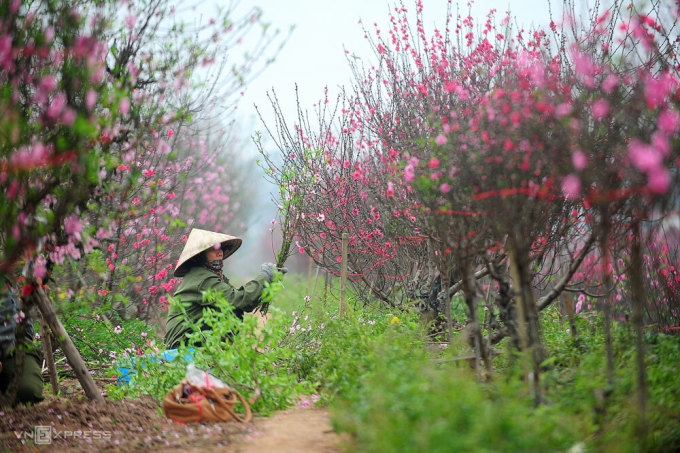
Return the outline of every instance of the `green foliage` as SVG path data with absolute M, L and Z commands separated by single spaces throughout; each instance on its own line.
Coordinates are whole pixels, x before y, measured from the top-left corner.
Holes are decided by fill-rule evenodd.
M 680 412 L 676 404 L 680 399 L 680 383 L 677 378 L 677 364 L 680 360 L 680 338 L 658 334 L 645 335 L 645 370 L 648 393 L 647 409 L 645 415 L 649 430 L 648 439 L 641 441 L 634 422 L 640 415 L 636 407 L 636 394 L 638 386 L 636 367 L 635 337 L 630 325 L 626 323 L 613 324 L 615 360 L 616 366 L 614 388 L 607 388 L 605 366 L 606 361 L 601 318 L 588 314 L 576 317 L 577 335 L 575 340 L 559 319 L 557 311 L 548 310 L 543 318 L 543 322 L 546 344 L 550 351 L 551 359 L 543 380 L 545 390 L 551 404 L 561 408 L 567 414 L 578 416 L 587 425 L 582 440 L 591 435 L 589 445 L 596 451 L 634 452 L 639 451 L 674 451 L 680 448 L 680 429 L 677 422 Z M 603 399 L 603 393 L 610 395 Z
M 123 362 L 123 365 L 133 366 L 136 371 L 132 376 L 130 386 L 123 391 L 111 389 L 115 397 L 132 397 L 148 394 L 160 401 L 168 391 L 184 377 L 189 356 L 198 369 L 207 370 L 236 389 L 247 398 L 258 398 L 251 406 L 252 410 L 264 416 L 275 410 L 285 408 L 293 404 L 295 396 L 302 393 L 310 393 L 313 389 L 304 381 L 298 382 L 297 377 L 288 373 L 286 364 L 290 357 L 289 350 L 278 347 L 285 331 L 283 327 L 284 317 L 274 318 L 262 326 L 258 321 L 258 317 L 246 316 L 242 322 L 233 314 L 231 305 L 218 293 L 207 293 L 203 296 L 218 308 L 205 308 L 202 320 L 206 329 L 202 330 L 200 325 L 194 325 L 194 332 L 189 335 L 184 345 L 179 348 L 177 358 L 168 362 L 159 359 L 157 354 L 152 353 L 143 358 L 136 358 L 132 361 Z
M 493 384 L 480 385 L 465 364 L 453 359 L 452 352 L 428 348 L 422 328 L 417 319 L 408 314 L 395 315 L 387 310 L 355 308 L 340 318 L 333 306 L 316 309 L 307 302 L 295 312 L 288 333 L 281 346 L 294 351 L 288 363 L 291 372 L 316 385 L 325 401 L 333 407 L 335 430 L 349 432 L 354 437 L 358 451 L 552 451 L 557 448 L 565 449 L 576 442 L 579 423 L 568 423 L 569 429 L 561 429 L 564 419 L 558 408 L 534 408 L 525 392 L 518 392 L 516 381 L 499 380 Z M 534 427 L 528 435 L 526 427 L 530 424 Z
M 565 451 L 575 440 L 576 423 L 564 423 L 565 419 L 557 408 L 546 406 L 534 409 L 527 398 L 511 383 L 500 380 L 493 385 L 480 385 L 468 368 L 461 368 L 451 364 L 436 366 L 422 350 L 408 358 L 403 353 L 405 344 L 397 345 L 402 339 L 394 338 L 376 350 L 376 372 L 369 373 L 363 378 L 354 404 L 339 406 L 336 426 L 353 433 L 362 451 L 388 452 L 419 451 L 437 452 L 460 451 Z
M 393 324 L 395 316 L 387 310 L 356 309 L 341 318 L 327 301 L 322 311 L 307 301 L 287 308 L 298 308 L 282 346 L 294 351 L 288 364 L 291 372 L 314 383 L 322 394 L 322 400 L 332 406 L 334 429 L 352 434 L 355 450 L 368 452 L 411 451 L 566 451 L 573 447 L 593 451 L 662 451 L 661 445 L 678 445 L 677 406 L 679 385 L 673 375 L 674 365 L 678 363 L 678 339 L 661 336 L 650 336 L 647 362 L 650 388 L 650 440 L 642 447 L 636 440 L 633 423 L 636 416 L 633 399 L 636 382 L 632 371 L 633 337 L 627 326 L 620 326 L 615 331 L 618 370 L 614 389 L 605 403 L 600 396 L 606 391 L 605 354 L 601 318 L 591 313 L 576 316 L 577 336 L 572 337 L 567 321 L 554 309 L 547 310 L 542 317 L 545 344 L 550 358 L 544 365 L 542 404 L 536 407 L 529 387 L 522 379 L 514 353 L 509 349 L 495 359 L 490 381 L 480 383 L 465 361 L 456 359 L 461 352 L 463 340 L 452 342 L 446 350 L 428 347 L 418 322 L 403 315 Z
M 344 369 L 343 377 L 350 376 L 351 382 L 340 381 L 338 399 L 333 403 L 335 428 L 352 434 L 360 451 L 374 452 L 443 451 L 552 451 L 568 447 L 574 441 L 576 422 L 560 429 L 563 418 L 558 410 L 547 408 L 534 409 L 526 395 L 518 390 L 514 380 L 507 382 L 501 379 L 485 385 L 478 383 L 464 361 L 455 360 L 451 353 L 437 351 L 437 357 L 427 348 L 418 325 L 400 321 L 392 324 L 390 319 L 383 319 L 373 330 L 362 327 L 347 334 L 346 324 L 343 336 L 339 331 L 335 334 L 345 338 L 345 344 L 334 349 L 351 351 L 350 368 Z M 326 338 L 326 343 L 333 345 L 338 338 Z M 342 365 L 328 361 L 335 369 Z
M 155 346 L 154 333 L 153 328 L 143 321 L 134 317 L 126 322 L 111 306 L 111 302 L 107 301 L 95 307 L 92 299 L 94 295 L 87 295 L 82 290 L 74 300 L 70 300 L 65 293 L 59 293 L 55 296 L 58 302 L 60 319 L 71 339 L 85 361 L 92 365 L 108 367 L 122 354 L 135 355 L 142 350 Z

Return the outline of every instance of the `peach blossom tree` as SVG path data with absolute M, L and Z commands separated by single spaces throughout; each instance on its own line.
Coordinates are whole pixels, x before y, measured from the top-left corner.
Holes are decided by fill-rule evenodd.
M 293 215 L 298 249 L 337 273 L 341 233 L 350 234 L 350 273 L 358 286 L 387 304 L 405 308 L 417 296 L 418 280 L 433 267 L 445 283 L 445 311 L 454 292 L 462 289 L 468 308 L 468 323 L 479 323 L 478 307 L 483 301 L 480 289 L 494 289 L 498 323 L 489 325 L 491 342 L 511 333 L 520 349 L 530 350 L 536 396 L 543 357 L 538 313 L 556 301 L 564 290 L 579 293 L 578 310 L 595 299 L 607 324 L 616 318 L 607 294 L 617 295 L 618 313 L 633 313 L 639 330 L 642 313 L 655 305 L 632 305 L 620 298 L 633 289 L 628 301 L 642 302 L 640 275 L 653 275 L 640 257 L 644 232 L 654 232 L 654 224 L 677 213 L 678 111 L 677 43 L 672 39 L 677 9 L 657 2 L 646 12 L 620 5 L 594 10 L 581 23 L 565 3 L 564 20 L 536 30 L 512 30 L 509 14 L 496 26 L 493 11 L 479 27 L 471 16 L 447 14 L 451 21 L 428 37 L 422 19 L 422 2 L 415 2 L 415 24 L 403 2 L 394 7 L 386 35 L 377 25 L 370 42 L 375 53 L 375 64 L 349 57 L 355 84 L 334 109 L 328 99 L 319 102 L 318 129 L 301 110 L 296 124 L 282 138 L 283 164 L 270 172 L 276 183 L 301 195 L 281 204 Z M 665 249 L 661 272 L 664 287 L 677 283 L 677 238 L 662 244 L 643 241 L 649 249 Z M 475 328 L 474 347 L 484 361 L 483 340 Z M 678 304 L 670 287 L 666 304 Z M 295 174 L 295 182 L 279 176 Z M 286 123 L 280 114 L 278 125 Z

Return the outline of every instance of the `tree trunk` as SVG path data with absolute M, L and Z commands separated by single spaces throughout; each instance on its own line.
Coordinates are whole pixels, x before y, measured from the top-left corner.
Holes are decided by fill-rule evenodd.
M 532 289 L 526 256 L 519 248 L 514 238 L 510 238 L 508 248 L 511 274 L 515 291 L 520 341 L 524 358 L 526 377 L 530 383 L 531 392 L 537 406 L 541 402 L 540 385 L 540 366 L 545 356 L 541 340 L 537 306 Z
M 104 398 L 96 386 L 94 381 L 90 375 L 77 349 L 71 340 L 58 318 L 51 301 L 42 288 L 37 286 L 32 295 L 45 321 L 57 339 L 68 361 L 75 373 L 85 393 L 88 398 L 97 402 L 104 402 Z
M 637 391 L 637 408 L 638 416 L 636 422 L 636 433 L 641 442 L 640 445 L 644 445 L 647 435 L 646 411 L 647 393 L 645 361 L 644 357 L 645 351 L 643 337 L 643 312 L 645 304 L 645 293 L 642 280 L 643 262 L 641 244 L 641 233 L 639 219 L 633 222 L 633 239 L 631 247 L 631 269 L 630 276 L 632 296 L 632 321 L 636 336 L 636 345 Z
M 451 297 L 449 296 L 448 289 L 451 285 L 449 277 L 449 267 L 447 264 L 445 259 L 443 259 L 440 264 L 440 273 L 441 285 L 440 292 L 435 297 L 439 298 L 443 293 L 443 298 L 442 302 L 444 303 L 444 312 L 446 324 L 447 337 L 449 342 L 453 341 L 454 335 L 451 301 Z
M 486 379 L 484 370 L 490 368 L 488 351 L 485 347 L 482 337 L 481 328 L 479 319 L 475 279 L 471 262 L 468 258 L 459 256 L 458 259 L 460 272 L 462 279 L 462 286 L 466 305 L 468 309 L 468 324 L 471 328 L 470 333 L 475 356 L 474 361 L 475 369 L 477 376 L 481 381 Z M 482 361 L 486 367 L 482 368 Z
M 612 290 L 613 280 L 611 275 L 610 266 L 611 257 L 608 246 L 609 242 L 610 219 L 606 206 L 601 211 L 602 220 L 601 223 L 600 248 L 602 261 L 602 285 L 604 292 L 604 296 L 601 305 L 603 313 L 603 326 L 605 337 L 606 359 L 606 369 L 607 393 L 613 388 L 614 382 L 614 360 L 612 330 L 612 304 L 610 295 Z

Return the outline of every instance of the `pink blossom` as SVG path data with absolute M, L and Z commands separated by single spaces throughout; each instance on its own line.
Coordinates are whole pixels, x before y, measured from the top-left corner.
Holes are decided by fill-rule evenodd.
M 415 170 L 413 165 L 409 164 L 404 168 L 404 179 L 408 182 L 412 182 L 415 178 Z
M 74 122 L 77 115 L 75 111 L 74 110 L 70 108 L 66 108 L 62 113 L 60 119 L 62 123 L 68 125 L 72 125 Z
M 649 108 L 656 108 L 662 105 L 668 95 L 675 89 L 677 83 L 670 74 L 665 74 L 658 78 L 650 77 L 646 82 L 644 88 L 644 93 Z
M 440 189 L 442 193 L 446 193 L 450 192 L 451 187 L 450 186 L 448 183 L 442 183 L 440 187 Z
M 609 104 L 606 100 L 602 99 L 597 99 L 593 104 L 591 109 L 593 116 L 596 120 L 600 120 L 608 114 L 609 110 Z
M 648 172 L 647 177 L 647 186 L 649 190 L 653 193 L 660 194 L 664 194 L 669 190 L 670 186 L 671 180 L 670 176 L 668 172 L 665 168 L 659 167 L 661 168 L 655 168 Z
M 52 91 L 56 88 L 57 84 L 57 79 L 55 75 L 51 74 L 49 74 L 42 78 L 39 85 L 39 89 L 44 91 L 48 93 Z
M 36 143 L 30 146 L 20 148 L 13 153 L 10 159 L 11 164 L 16 167 L 27 169 L 32 167 L 36 167 L 44 165 L 50 153 L 48 148 L 43 143 Z M 14 197 L 8 195 L 9 199 Z M 14 191 L 12 190 L 7 192 L 9 193 Z
M 661 131 L 657 131 L 652 134 L 651 141 L 652 146 L 663 156 L 668 156 L 671 150 L 671 146 L 669 140 L 669 136 L 665 133 L 659 132 Z
M 435 139 L 436 144 L 440 145 L 441 146 L 447 143 L 447 138 L 445 135 L 441 134 L 439 134 Z
M 136 22 L 136 18 L 137 19 L 135 15 L 126 15 L 124 19 L 126 25 L 131 31 L 134 27 Z
M 572 109 L 572 105 L 568 103 L 561 103 L 556 107 L 555 111 L 555 115 L 557 118 L 561 118 L 570 114 Z
M 54 27 L 50 26 L 49 26 L 45 28 L 44 33 L 44 38 L 46 43 L 51 43 L 55 36 L 55 31 Z
M 680 117 L 676 111 L 669 108 L 661 111 L 658 117 L 657 122 L 658 129 L 665 134 L 672 135 L 676 133 L 680 127 Z
M 596 22 L 597 24 L 601 24 L 605 22 L 609 17 L 611 13 L 611 12 L 609 9 L 604 12 L 604 13 L 597 17 Z
M 12 56 L 12 36 L 8 34 L 0 36 L 0 66 L 7 70 L 9 70 L 13 67 L 14 63 Z
M 428 164 L 428 167 L 432 169 L 436 168 L 439 166 L 440 162 L 438 159 L 433 157 L 434 158 L 431 158 Z
M 167 132 L 167 135 L 169 139 L 173 137 L 174 133 L 174 130 L 173 129 L 169 129 Z
M 589 88 L 593 88 L 595 83 L 594 78 L 598 70 L 596 65 L 589 54 L 585 52 L 583 52 L 575 46 L 572 49 L 572 56 L 574 63 L 574 68 L 577 75 L 582 82 Z
M 120 100 L 119 109 L 119 110 L 122 115 L 126 115 L 129 114 L 130 108 L 130 100 L 126 97 L 125 97 Z
M 50 119 L 55 120 L 59 117 L 67 104 L 67 100 L 66 95 L 62 92 L 58 92 L 54 97 L 52 102 L 48 108 L 46 114 Z
M 638 18 L 630 18 L 630 24 L 632 29 L 632 33 L 634 37 L 640 40 L 643 45 L 645 49 L 651 48 L 653 40 L 652 36 L 645 26 L 645 24 L 652 25 L 645 19 L 649 16 L 639 16 L 644 20 L 641 22 L 636 19 Z
M 25 313 L 22 311 L 17 312 L 19 313 L 14 314 L 14 321 L 19 324 L 20 323 L 25 319 Z
M 97 92 L 93 89 L 89 89 L 86 95 L 85 104 L 85 105 L 88 110 L 92 110 L 97 100 Z
M 69 215 L 64 221 L 64 230 L 67 235 L 72 236 L 79 241 L 81 238 L 81 233 L 83 229 L 83 226 L 79 218 L 75 215 Z
M 582 171 L 582 170 L 586 168 L 587 164 L 587 158 L 585 154 L 583 152 L 579 151 L 575 151 L 572 156 L 572 162 L 576 170 Z
M 46 278 L 48 273 L 45 261 L 44 259 L 35 262 L 33 271 L 35 276 L 41 279 L 45 279 Z
M 388 182 L 387 187 L 387 195 L 391 197 L 394 196 L 394 189 L 393 184 L 392 182 Z
M 643 172 L 648 173 L 660 167 L 662 160 L 662 156 L 654 147 L 642 142 L 637 139 L 632 139 L 627 150 L 632 163 L 639 170 Z
M 614 74 L 609 74 L 602 83 L 602 90 L 607 94 L 611 94 L 614 89 L 618 85 L 619 81 L 618 77 Z
M 575 311 L 576 313 L 580 313 L 585 297 L 583 294 L 580 294 L 578 298 L 577 303 L 575 307 Z
M 578 198 L 581 192 L 581 182 L 577 175 L 570 174 L 570 175 L 565 176 L 562 182 L 562 190 L 564 194 L 567 199 L 571 199 Z

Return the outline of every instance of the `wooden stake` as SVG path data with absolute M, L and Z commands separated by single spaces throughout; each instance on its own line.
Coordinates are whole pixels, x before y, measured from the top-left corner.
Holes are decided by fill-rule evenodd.
M 45 321 L 56 337 L 66 357 L 81 385 L 87 397 L 92 400 L 98 402 L 104 402 L 104 399 L 97 387 L 92 377 L 89 373 L 78 351 L 58 318 L 51 301 L 42 288 L 38 285 L 32 295 Z
M 41 312 L 40 321 L 40 326 L 41 338 L 45 360 L 48 370 L 53 395 L 57 395 L 59 391 L 58 384 L 58 377 L 55 363 L 52 348 L 50 329 Z
M 575 319 L 575 308 L 572 296 L 568 292 L 563 292 L 562 297 L 567 314 L 569 323 L 571 336 L 575 339 L 577 337 L 577 333 Z
M 346 232 L 342 234 L 342 255 L 341 270 L 340 293 L 340 307 L 339 311 L 342 318 L 346 310 L 346 287 L 348 264 L 348 235 Z

